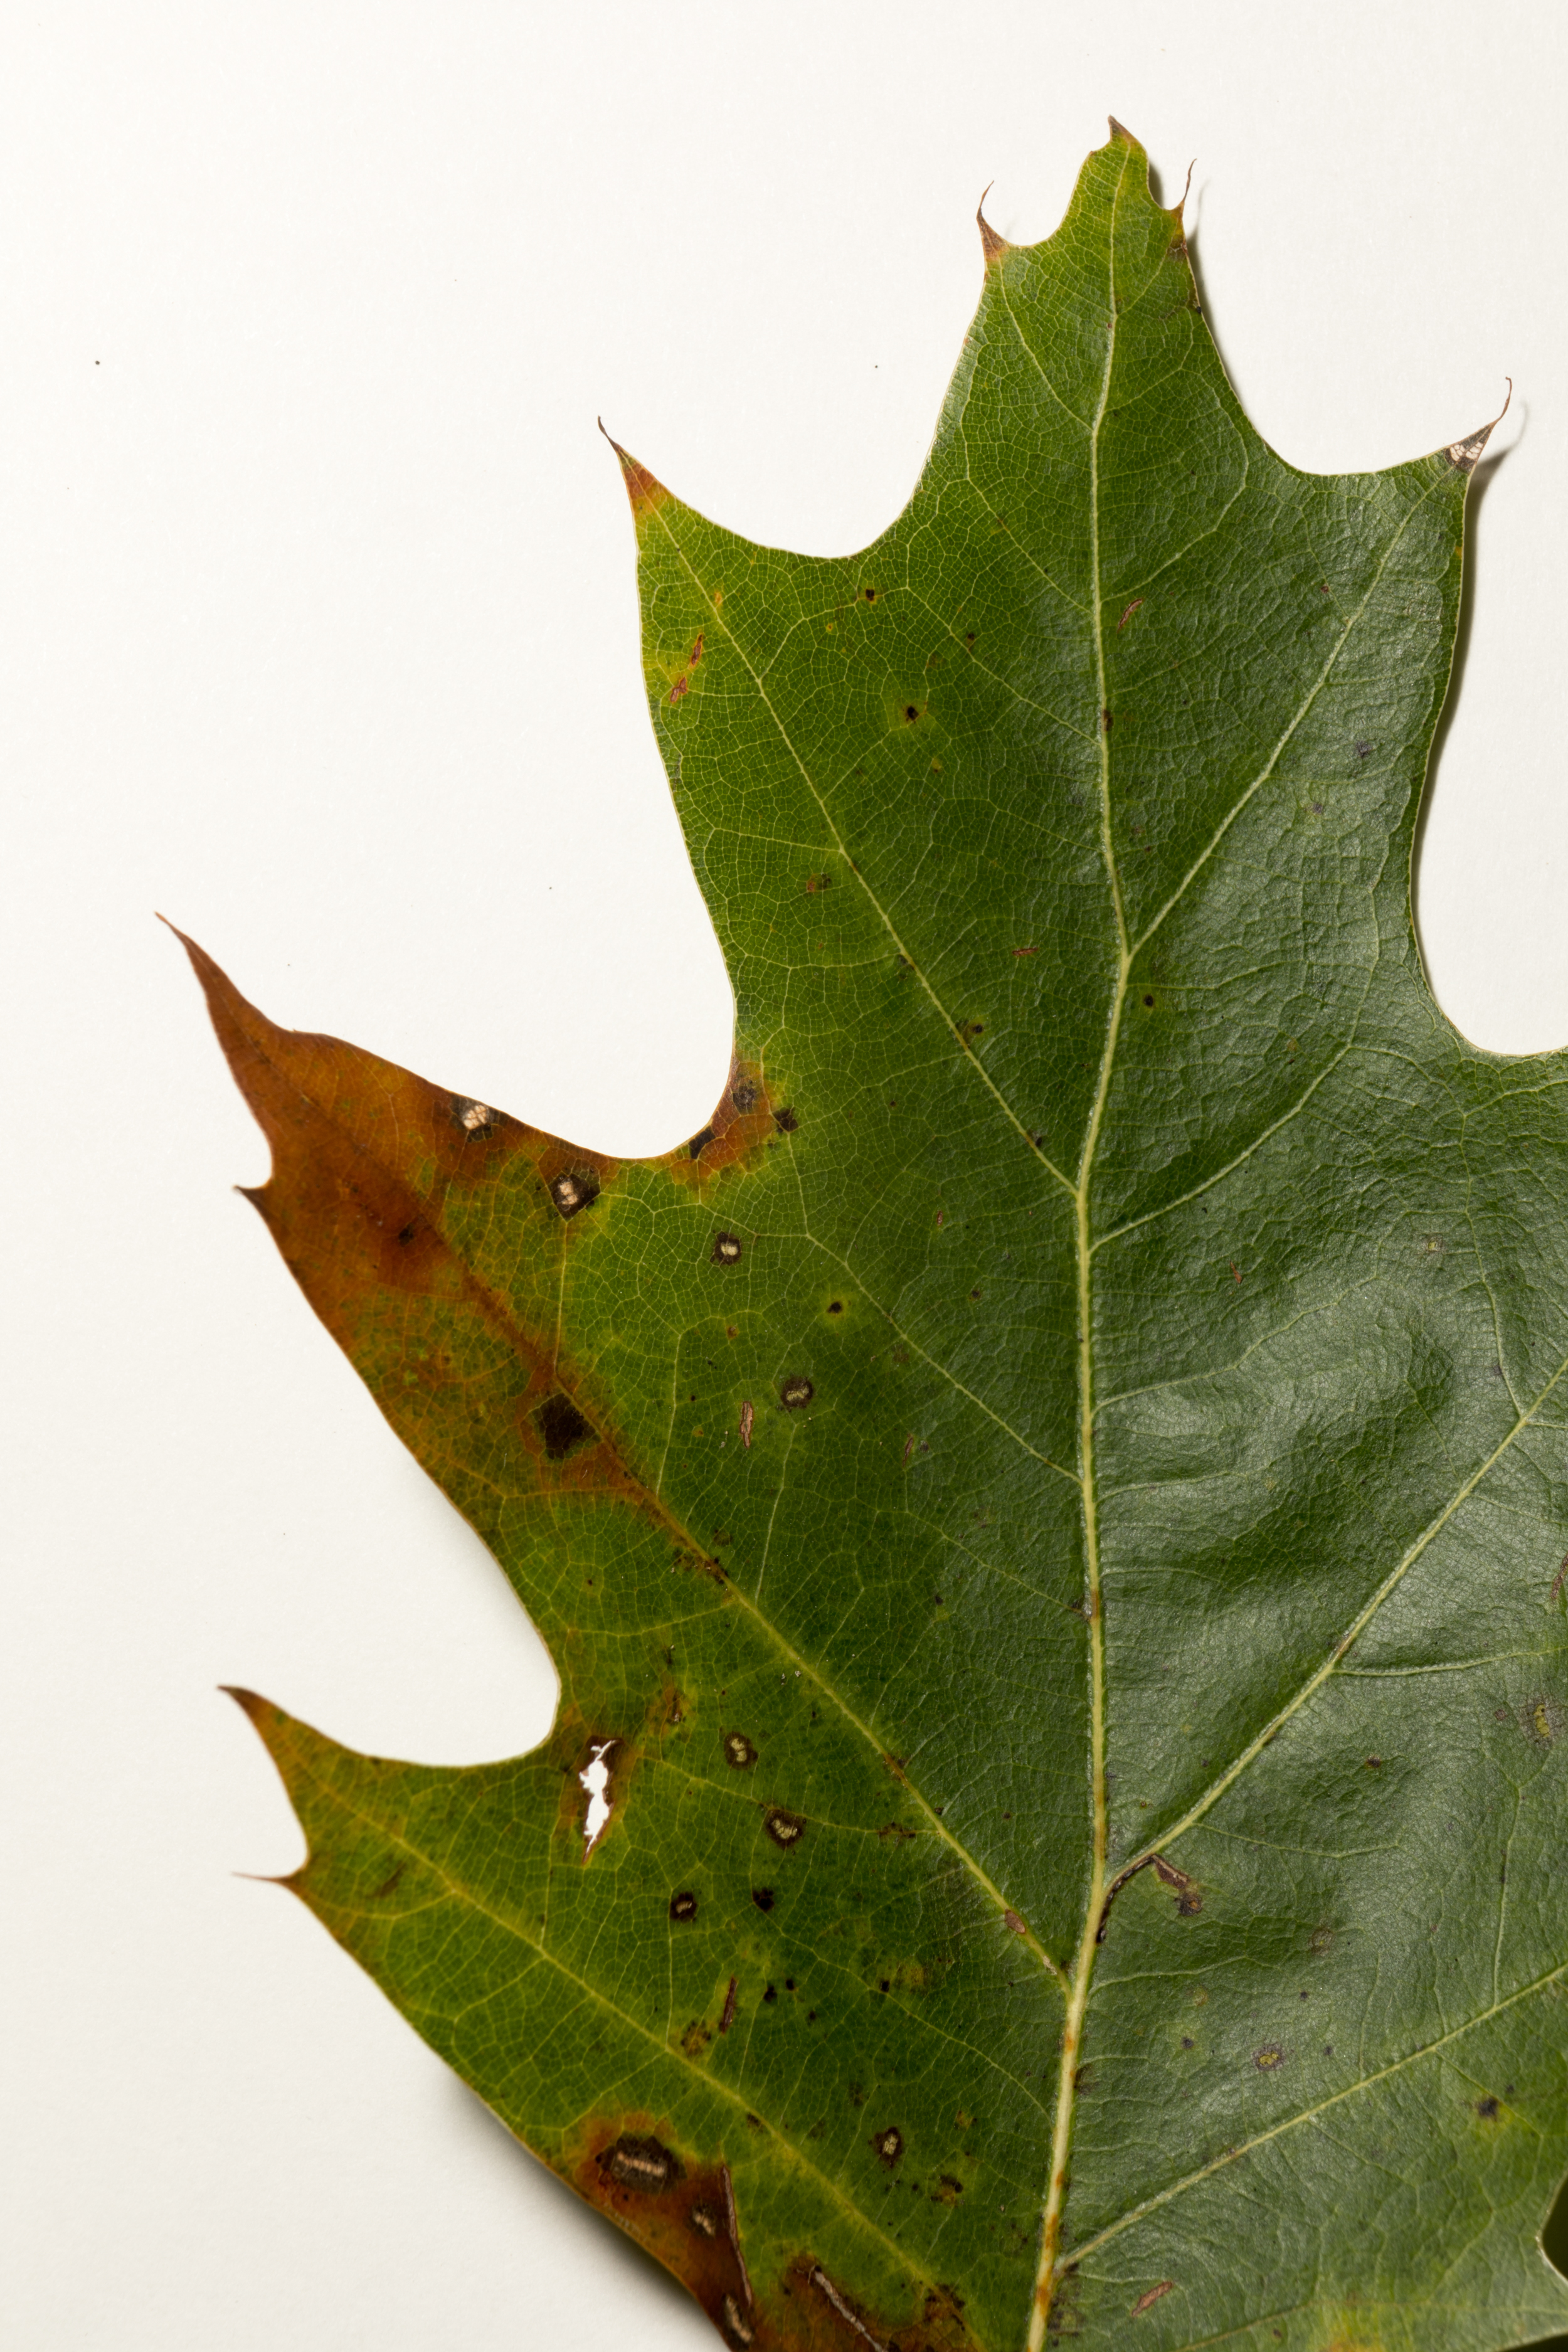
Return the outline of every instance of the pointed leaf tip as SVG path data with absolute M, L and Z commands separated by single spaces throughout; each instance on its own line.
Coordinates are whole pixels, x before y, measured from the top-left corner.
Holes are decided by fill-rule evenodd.
M 243 1686 L 222 1685 L 217 1686 L 222 1694 L 230 1697 L 254 1724 L 277 1712 L 274 1706 L 256 1693 Z
M 1508 378 L 1508 393 L 1503 407 L 1496 418 L 1469 435 L 1447 446 L 1446 454 L 1454 466 L 1468 475 L 1472 472 L 1486 449 L 1491 435 L 1506 415 L 1511 403 L 1512 382 Z
M 994 229 L 985 217 L 984 208 L 992 183 L 983 194 L 975 216 L 982 240 L 984 262 L 987 268 L 1012 248 L 1009 242 Z
M 634 515 L 638 520 L 665 503 L 670 495 L 665 486 L 609 435 L 601 418 L 597 420 L 599 429 L 617 457 Z
M 1135 148 L 1141 145 L 1135 135 L 1113 115 L 1109 115 L 1108 121 L 1112 142 L 1120 142 Z

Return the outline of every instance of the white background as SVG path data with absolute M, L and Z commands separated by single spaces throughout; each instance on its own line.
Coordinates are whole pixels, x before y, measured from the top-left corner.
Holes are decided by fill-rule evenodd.
M 1211 318 L 1242 398 L 1283 455 L 1310 469 L 1381 466 L 1455 439 L 1515 400 L 1472 496 L 1474 593 L 1458 713 L 1444 742 L 1419 885 L 1426 943 L 1443 1003 L 1476 1041 L 1511 1050 L 1568 1040 L 1563 650 L 1568 609 L 1563 12 L 1551 5 L 868 0 L 779 6 L 642 0 L 0 6 L 0 773 L 4 778 L 5 1622 L 1 1685 L 4 2340 L 17 2352 L 479 2352 L 710 2346 L 696 2310 L 514 2147 L 287 1895 L 232 1874 L 290 1869 L 300 1839 L 255 1737 L 215 1685 L 244 1680 L 360 1748 L 454 1763 L 516 1752 L 546 1731 L 554 1678 L 492 1564 L 389 1435 L 230 1186 L 266 1169 L 159 908 L 201 939 L 276 1018 L 334 1031 L 546 1127 L 623 1154 L 665 1149 L 703 1122 L 727 1066 L 729 993 L 673 818 L 642 701 L 628 513 L 596 416 L 699 508 L 765 541 L 846 551 L 882 529 L 910 489 L 981 279 L 975 203 L 1015 241 L 1048 234 L 1110 109 L 1148 144 L 1169 200 L 1195 156 L 1189 218 Z

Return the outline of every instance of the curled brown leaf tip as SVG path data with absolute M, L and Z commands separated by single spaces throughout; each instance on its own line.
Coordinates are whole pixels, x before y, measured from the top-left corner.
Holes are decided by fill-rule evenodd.
M 976 214 L 976 221 L 981 236 L 984 262 L 987 268 L 1011 249 L 1009 242 L 995 230 L 987 220 L 984 210 L 985 196 L 989 194 L 991 183 L 982 196 Z

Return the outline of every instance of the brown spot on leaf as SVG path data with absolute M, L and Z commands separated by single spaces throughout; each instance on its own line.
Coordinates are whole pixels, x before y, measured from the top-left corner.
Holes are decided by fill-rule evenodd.
M 1135 2316 L 1141 2315 L 1169 2293 L 1173 2291 L 1173 2283 L 1167 2280 L 1161 2282 L 1140 2296 L 1131 2308 L 1131 2315 Z
M 1144 600 L 1142 596 L 1132 600 L 1124 609 L 1117 625 L 1117 633 L 1121 634 L 1124 631 L 1133 614 L 1140 607 Z
M 1285 2063 L 1286 2053 L 1279 2043 L 1268 2043 L 1259 2047 L 1252 2053 L 1254 2065 L 1260 2072 L 1270 2072 L 1278 2070 Z
M 711 1262 L 727 1266 L 738 1264 L 743 1256 L 743 1245 L 738 1237 L 726 1232 L 716 1234 L 710 1252 Z
M 755 1906 L 765 1913 L 773 1909 L 774 1902 L 774 1890 L 769 1886 L 752 1889 L 752 1899 Z
M 742 2348 L 751 2347 L 756 2341 L 756 2332 L 753 2324 L 733 2292 L 728 2292 L 723 2296 L 721 2306 L 720 2324 L 721 2332 L 731 2344 Z
M 655 2195 L 683 2177 L 684 2168 L 672 2150 L 650 2135 L 623 2134 L 598 2157 L 601 2169 L 619 2186 Z
M 546 1399 L 534 1416 L 548 1461 L 554 1463 L 563 1461 L 595 1433 L 590 1423 L 567 1396 L 558 1393 Z
M 804 1822 L 800 1818 L 779 1808 L 773 1808 L 766 1814 L 763 1826 L 769 1838 L 781 1848 L 788 1850 L 798 1844 L 804 1834 Z
M 752 1167 L 759 1164 L 764 1148 L 774 1129 L 775 1120 L 761 1072 L 738 1061 L 732 1064 L 729 1081 L 709 1122 L 674 1153 L 667 1156 L 662 1165 L 680 1182 L 705 1192 L 712 1180 L 732 1167 Z
M 792 1108 L 785 1105 L 773 1113 L 775 1128 L 782 1133 L 793 1133 L 797 1130 L 799 1123 L 797 1115 Z
M 552 1199 L 563 1218 L 569 1220 L 592 1204 L 598 1197 L 601 1188 L 597 1176 L 593 1171 L 584 1169 L 563 1170 L 550 1181 L 549 1187 Z
M 674 1921 L 684 1923 L 694 1921 L 698 1911 L 698 1899 L 695 1892 L 684 1890 L 675 1893 L 670 1898 L 668 1907 L 669 1917 Z
M 733 1769 L 749 1769 L 757 1760 L 758 1751 L 755 1746 L 746 1735 L 739 1731 L 731 1731 L 724 1734 L 722 1742 L 726 1761 Z
M 1154 1856 L 1153 1868 L 1158 1878 L 1176 1895 L 1175 1907 L 1179 1916 L 1192 1916 L 1201 1912 L 1203 1906 L 1202 1893 L 1191 1878 L 1162 1856 Z
M 780 1398 L 785 1411 L 799 1411 L 812 1401 L 815 1391 L 813 1382 L 805 1374 L 795 1374 L 786 1379 L 781 1386 Z
M 720 2035 L 727 2034 L 735 2017 L 737 2000 L 737 1979 L 731 1975 L 729 1982 L 719 2026 Z
M 896 2126 L 889 2126 L 884 2127 L 873 2136 L 870 2145 L 881 2161 L 889 2168 L 896 2165 L 901 2156 L 904 2145 L 903 2135 Z
M 764 2315 L 755 2302 L 743 2257 L 728 2170 L 721 2158 L 706 2162 L 673 2146 L 667 2126 L 644 2115 L 592 2123 L 563 2147 L 556 2166 L 577 2192 L 604 2212 L 685 2285 L 725 2340 L 738 2347 L 765 2346 L 768 2352 L 816 2352 L 812 2338 L 794 2329 L 788 2303 L 783 2303 L 775 2319 Z
M 1479 2116 L 1487 2120 L 1495 2119 L 1500 2112 L 1500 2100 L 1494 2095 L 1488 2095 L 1477 2102 L 1476 2110 Z

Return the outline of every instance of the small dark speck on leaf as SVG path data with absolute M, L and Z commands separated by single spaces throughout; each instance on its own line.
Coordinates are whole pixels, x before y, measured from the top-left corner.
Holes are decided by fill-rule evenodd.
M 1373 1755 L 1368 1757 L 1365 1761 L 1367 1769 L 1381 1769 L 1383 1760 L 1379 1756 Z
M 679 1891 L 671 1896 L 668 1912 L 672 1920 L 684 1923 L 694 1920 L 697 1915 L 698 1902 L 695 1893 L 689 1891 Z
M 765 1913 L 773 1910 L 774 1900 L 774 1890 L 769 1886 L 752 1889 L 752 1900 L 758 1908 Z
M 1181 2045 L 1184 2050 L 1192 2050 L 1195 2045 L 1194 2039 L 1190 2037 L 1182 2037 Z
M 687 1148 L 689 1157 L 693 1160 L 699 1158 L 705 1146 L 713 1139 L 713 1129 L 710 1126 L 701 1130 L 689 1140 Z
M 776 1987 L 770 1981 L 765 1986 L 762 1998 L 764 2002 L 769 2004 L 775 2003 L 777 1997 Z
M 1500 2103 L 1497 2097 L 1489 2095 L 1477 2102 L 1477 2112 L 1482 2118 L 1489 2120 L 1495 2118 L 1500 2111 Z
M 794 1109 L 786 1106 L 773 1112 L 774 1124 L 781 1132 L 791 1133 L 796 1131 L 799 1123 L 797 1116 Z
M 901 2132 L 895 2126 L 890 2126 L 874 2135 L 871 2145 L 883 2163 L 890 2167 L 896 2164 L 902 2152 L 904 2143 Z
M 904 716 L 907 722 L 913 722 L 917 720 L 920 715 L 918 707 L 912 704 L 905 707 Z
M 562 1393 L 547 1398 L 535 1415 L 536 1425 L 543 1443 L 547 1459 L 553 1462 L 563 1460 L 584 1440 L 594 1434 L 591 1424 L 570 1400 Z
M 837 1315 L 843 1312 L 843 1301 L 834 1300 L 829 1302 L 826 1311 L 832 1315 Z

